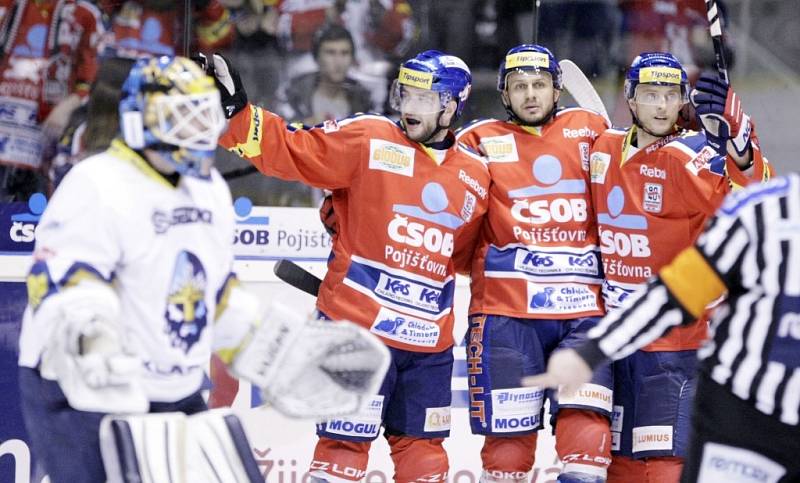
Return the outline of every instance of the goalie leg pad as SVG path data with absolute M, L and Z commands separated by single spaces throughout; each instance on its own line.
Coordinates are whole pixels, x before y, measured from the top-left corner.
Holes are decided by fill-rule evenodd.
M 311 476 L 323 481 L 340 483 L 358 481 L 365 477 L 367 468 L 371 442 L 361 442 L 338 440 L 324 437 L 320 437 L 314 451 L 314 455 L 309 472 Z
M 213 476 L 215 481 L 262 482 L 263 480 L 240 422 L 229 410 L 214 410 L 188 417 L 181 413 L 161 413 L 136 416 L 123 416 L 109 415 L 104 418 L 100 428 L 101 450 L 108 480 L 112 482 L 149 483 L 195 481 L 206 481 L 208 476 Z
M 223 408 L 196 414 L 188 418 L 188 428 L 187 435 L 190 442 L 187 462 L 191 462 L 190 469 L 200 469 L 207 475 L 213 474 L 221 481 L 231 481 L 257 483 L 263 482 L 263 477 L 254 458 L 251 447 L 240 421 L 229 409 Z M 197 452 L 193 456 L 192 451 Z
M 387 437 L 390 447 L 390 452 L 395 468 L 394 482 L 446 482 L 450 464 L 447 455 L 442 445 L 444 438 L 421 438 L 402 435 L 391 435 Z
M 481 481 L 488 482 L 502 481 L 506 482 L 527 481 L 527 477 L 533 466 L 537 441 L 537 433 L 523 435 L 516 435 L 509 437 L 486 436 L 481 452 L 481 456 L 483 464 L 483 473 Z
M 100 444 L 103 461 L 109 482 L 141 483 L 186 481 L 185 462 L 185 446 L 186 418 L 183 413 L 162 413 L 132 416 L 107 415 L 100 424 Z

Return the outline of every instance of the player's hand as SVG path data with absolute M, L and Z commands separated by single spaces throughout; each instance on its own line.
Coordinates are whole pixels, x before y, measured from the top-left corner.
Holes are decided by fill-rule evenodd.
M 547 370 L 545 373 L 534 376 L 523 378 L 522 382 L 523 386 L 531 386 L 555 388 L 559 388 L 559 394 L 569 397 L 574 395 L 582 384 L 588 383 L 592 379 L 593 373 L 592 369 L 574 349 L 564 349 L 556 351 L 552 354 L 548 362 Z
M 690 100 L 696 111 L 698 122 L 702 125 L 709 143 L 722 155 L 728 154 L 728 141 L 739 157 L 747 156 L 751 146 L 752 124 L 749 117 L 742 109 L 739 96 L 731 89 L 729 84 L 715 75 L 703 74 L 698 80 L 690 96 Z
M 329 192 L 323 199 L 319 209 L 320 219 L 325 229 L 330 236 L 336 235 L 338 231 L 338 218 L 336 212 L 335 214 L 332 198 L 332 196 Z
M 244 109 L 248 102 L 248 98 L 239 74 L 231 62 L 221 54 L 215 53 L 210 60 L 203 54 L 201 53 L 191 58 L 196 62 L 213 78 L 220 93 L 221 101 L 226 118 L 230 119 L 239 112 Z

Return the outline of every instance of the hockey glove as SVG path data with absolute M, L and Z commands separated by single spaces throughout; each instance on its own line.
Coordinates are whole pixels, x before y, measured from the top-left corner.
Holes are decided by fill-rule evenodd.
M 119 307 L 117 301 L 101 287 L 93 288 L 91 283 L 84 282 L 76 288 L 65 289 L 54 296 L 47 309 L 41 308 L 36 316 L 48 318 L 53 327 L 43 355 L 40 370 L 43 377 L 56 379 L 71 407 L 78 410 L 100 412 L 146 412 L 149 404 L 141 383 L 142 361 L 135 348 L 123 335 L 118 319 Z M 51 312 L 49 317 L 43 312 Z
M 221 102 L 226 118 L 230 119 L 239 112 L 244 109 L 248 102 L 247 95 L 238 72 L 234 67 L 231 62 L 219 53 L 213 54 L 211 62 L 203 53 L 191 58 L 203 67 L 207 74 L 214 78 L 217 87 L 220 93 Z
M 702 74 L 698 80 L 695 88 L 691 93 L 690 100 L 695 109 L 698 121 L 702 125 L 709 143 L 722 155 L 727 155 L 727 141 L 730 140 L 738 156 L 743 158 L 749 151 L 751 146 L 752 124 L 749 117 L 742 109 L 739 97 L 730 87 L 728 83 L 714 75 Z
M 357 413 L 366 406 L 377 393 L 384 378 L 390 361 L 389 351 L 379 339 L 364 329 L 350 322 L 331 322 L 305 319 L 299 312 L 274 303 L 259 328 L 252 334 L 251 339 L 236 355 L 231 368 L 234 374 L 262 388 L 262 395 L 265 401 L 283 414 L 291 417 L 320 419 Z

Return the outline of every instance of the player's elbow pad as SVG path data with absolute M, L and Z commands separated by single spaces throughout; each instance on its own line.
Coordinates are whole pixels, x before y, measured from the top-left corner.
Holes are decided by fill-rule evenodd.
M 231 288 L 225 308 L 216 316 L 212 348 L 219 356 L 222 361 L 229 365 L 242 346 L 246 344 L 253 329 L 260 319 L 260 305 L 255 296 L 237 284 Z

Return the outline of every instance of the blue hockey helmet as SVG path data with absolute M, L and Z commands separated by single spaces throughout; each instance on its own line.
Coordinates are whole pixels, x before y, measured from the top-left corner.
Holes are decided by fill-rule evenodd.
M 122 136 L 128 146 L 134 149 L 148 149 L 156 151 L 178 174 L 200 177 L 207 176 L 213 162 L 217 141 L 225 126 L 225 119 L 220 102 L 220 95 L 213 81 L 194 61 L 181 57 L 162 56 L 137 59 L 122 87 L 122 95 L 119 107 Z
M 457 119 L 462 113 L 471 90 L 472 77 L 470 69 L 460 58 L 435 50 L 428 50 L 404 62 L 401 66 L 398 76 L 393 85 L 391 96 L 391 106 L 400 112 L 403 99 L 401 89 L 403 85 L 437 92 L 439 96 L 439 105 L 436 111 L 442 111 L 449 101 L 453 100 L 458 104 L 453 121 Z
M 554 55 L 548 48 L 534 44 L 524 44 L 511 48 L 507 53 L 499 68 L 497 86 L 499 91 L 504 91 L 506 86 L 506 80 L 509 73 L 517 71 L 521 71 L 546 72 L 550 74 L 553 82 L 553 86 L 557 89 L 562 89 L 562 74 L 561 69 Z
M 670 53 L 658 52 L 643 52 L 635 58 L 627 72 L 624 87 L 625 98 L 631 99 L 635 96 L 636 88 L 639 84 L 670 86 L 680 85 L 682 98 L 684 103 L 688 101 L 688 75 L 676 57 Z

